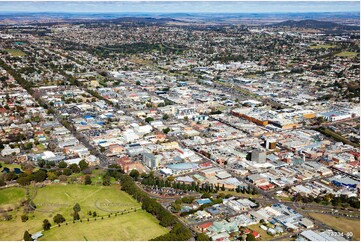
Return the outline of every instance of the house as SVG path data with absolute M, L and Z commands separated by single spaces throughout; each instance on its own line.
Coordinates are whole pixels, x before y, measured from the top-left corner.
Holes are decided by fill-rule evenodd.
M 12 148 L 8 145 L 5 145 L 4 149 L 1 152 L 1 156 L 6 156 L 14 154 L 19 154 L 20 152 L 20 148 Z
M 208 204 L 212 202 L 209 198 L 204 198 L 206 199 L 198 199 L 195 201 L 199 204 L 198 205 Z
M 300 225 L 301 225 L 308 229 L 313 228 L 314 226 L 313 222 L 310 220 L 306 218 L 302 218 L 300 222 L 299 221 Z
M 42 232 L 40 231 L 35 233 L 30 237 L 35 241 L 37 241 L 37 239 L 43 236 Z
M 257 239 L 261 237 L 259 233 L 256 231 L 252 231 L 252 233 L 251 234 Z
M 198 225 L 198 228 L 202 233 L 207 232 L 209 227 L 213 225 L 213 222 L 208 222 Z

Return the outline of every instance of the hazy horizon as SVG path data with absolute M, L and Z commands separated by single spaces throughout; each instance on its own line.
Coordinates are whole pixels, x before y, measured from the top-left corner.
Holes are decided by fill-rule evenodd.
M 260 1 L 234 2 L 205 2 L 201 1 L 197 2 L 172 2 L 168 1 L 156 2 L 142 1 L 138 2 L 79 2 L 81 1 L 73 2 L 64 1 L 50 2 L 36 2 L 32 1 L 26 2 L 20 2 L 0 1 L 0 13 L 52 13 L 87 14 L 107 13 L 112 14 L 130 13 L 137 14 L 146 13 L 161 14 L 165 13 L 170 14 L 184 13 L 200 14 L 215 13 L 230 14 L 245 13 L 264 14 L 268 13 L 272 14 L 293 13 L 359 13 L 360 5 L 359 1 L 316 2 L 298 1 L 297 2 L 291 1 L 286 2 L 274 1 L 270 1 L 264 2 Z

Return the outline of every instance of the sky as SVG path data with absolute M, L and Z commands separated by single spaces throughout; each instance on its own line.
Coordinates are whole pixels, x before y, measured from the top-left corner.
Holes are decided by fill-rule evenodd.
M 269 1 L 264 2 L 252 1 L 239 1 L 235 2 L 227 1 L 162 1 L 132 1 L 112 2 L 108 1 L 104 2 L 98 1 L 27 1 L 4 1 L 0 0 L 0 12 L 19 12 L 23 13 L 30 12 L 57 12 L 80 13 L 171 13 L 287 13 L 332 12 L 360 12 L 360 2 L 358 1 Z

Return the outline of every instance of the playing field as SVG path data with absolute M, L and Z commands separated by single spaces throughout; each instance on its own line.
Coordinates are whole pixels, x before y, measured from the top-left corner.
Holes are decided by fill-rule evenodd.
M 310 46 L 310 49 L 319 49 L 323 48 L 326 49 L 335 47 L 335 46 L 327 44 L 323 44 L 325 45 L 320 45 Z
M 9 53 L 11 56 L 15 57 L 19 57 L 27 55 L 22 51 L 17 49 L 5 49 L 5 51 Z
M 6 167 L 8 168 L 12 171 L 15 169 L 13 168 L 17 168 L 21 169 L 21 166 L 18 164 L 7 164 L 4 162 L 0 162 L 0 163 L 2 167 L 0 169 L 1 170 Z
M 342 51 L 344 52 L 341 52 L 335 55 L 335 56 L 342 57 L 355 57 L 359 54 L 356 52 Z
M 310 216 L 318 220 L 336 230 L 345 234 L 349 233 L 347 232 L 352 232 L 353 234 L 353 239 L 357 241 L 361 240 L 360 239 L 360 220 L 349 219 L 342 217 L 338 217 L 330 215 L 325 214 L 313 213 L 309 213 Z
M 152 233 L 144 234 L 144 229 L 138 225 L 142 223 L 149 227 L 151 231 L 154 231 L 155 237 L 162 234 L 165 230 L 159 225 L 157 220 L 147 213 L 139 211 L 114 217 L 108 218 L 108 214 L 141 207 L 141 205 L 128 194 L 120 190 L 120 186 L 116 185 L 107 187 L 101 186 L 90 186 L 75 184 L 62 185 L 63 184 L 50 185 L 43 188 L 31 189 L 31 192 L 36 209 L 33 213 L 29 214 L 29 219 L 26 223 L 21 221 L 21 216 L 24 208 L 8 213 L 14 217 L 11 221 L 0 221 L 0 235 L 2 240 L 22 240 L 23 236 L 25 230 L 34 233 L 42 230 L 42 220 L 47 219 L 54 225 L 53 218 L 57 213 L 62 214 L 69 224 L 65 233 L 57 234 L 55 229 L 62 229 L 62 227 L 56 228 L 48 234 L 51 238 L 43 237 L 44 240 L 56 240 L 55 236 L 68 236 L 63 240 L 84 240 L 84 237 L 71 237 L 74 236 L 79 236 L 73 227 L 81 227 L 80 231 L 86 231 L 90 237 L 96 236 L 101 240 L 117 240 L 116 236 L 120 236 L 116 231 L 128 230 L 130 237 L 124 233 L 125 239 L 139 238 L 143 240 L 151 239 Z M 98 216 L 104 216 L 104 221 L 90 221 L 87 226 L 84 222 L 81 224 L 73 224 L 72 214 L 75 203 L 79 203 L 81 208 L 79 214 L 81 219 L 85 221 L 93 216 L 88 215 L 88 211 L 96 212 Z M 0 197 L 4 203 L 12 203 L 20 199 L 25 198 L 25 190 L 21 193 L 14 189 L 22 189 L 20 188 L 0 189 Z M 116 227 L 108 227 L 112 224 L 116 224 Z
M 12 207 L 16 204 L 18 204 L 22 201 L 20 200 L 25 200 L 25 189 L 17 187 L 12 187 L 14 188 L 1 189 L 0 192 L 0 208 L 4 208 L 7 209 L 8 207 Z
M 153 216 L 142 210 L 125 215 L 119 215 L 115 217 L 108 218 L 104 218 L 104 220 L 90 221 L 89 222 L 85 221 L 82 223 L 70 224 L 54 228 L 48 231 L 44 232 L 44 236 L 39 240 L 88 240 L 92 241 L 97 240 L 101 241 L 104 240 L 139 240 L 143 241 L 148 240 L 170 232 L 165 228 L 160 226 L 157 221 Z

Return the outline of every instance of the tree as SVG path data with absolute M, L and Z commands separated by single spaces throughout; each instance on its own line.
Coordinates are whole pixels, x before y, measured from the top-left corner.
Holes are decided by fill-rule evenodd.
M 37 182 L 41 182 L 45 180 L 47 178 L 47 174 L 46 171 L 43 170 L 39 170 L 32 175 L 33 176 L 33 180 Z
M 26 241 L 33 241 L 33 240 L 30 233 L 27 231 L 25 231 L 24 234 L 23 238 L 25 242 Z
M 138 178 L 140 174 L 139 173 L 137 170 L 134 169 L 128 174 L 135 179 L 136 181 L 137 179 Z
M 94 217 L 98 216 L 97 215 L 96 211 L 94 211 L 92 215 Z
M 103 176 L 103 186 L 110 186 L 111 184 L 110 180 L 110 176 L 107 174 Z
M 80 205 L 77 203 L 76 203 L 73 208 L 74 212 L 80 212 L 81 210 Z
M 52 181 L 58 178 L 57 174 L 54 172 L 49 171 L 48 173 L 47 171 L 47 175 L 48 179 Z
M 60 214 L 56 214 L 58 215 L 55 215 L 53 219 L 55 223 L 59 224 L 63 222 L 65 222 L 65 218 Z
M 149 123 L 155 120 L 151 117 L 146 117 L 145 120 L 148 124 Z
M 251 233 L 249 233 L 246 238 L 247 241 L 256 241 L 256 240 L 255 236 Z
M 203 233 L 199 233 L 198 235 L 197 233 L 196 240 L 199 241 L 211 241 L 211 238 L 207 235 Z
M 168 114 L 164 114 L 162 118 L 164 120 L 168 120 L 169 119 L 169 115 Z
M 202 198 L 209 198 L 212 196 L 208 193 L 203 193 L 201 197 Z
M 51 226 L 50 221 L 49 223 L 48 219 L 44 219 L 46 220 L 43 220 L 43 229 L 45 230 L 49 230 Z
M 71 164 L 69 167 L 70 170 L 74 173 L 79 173 L 80 171 L 80 169 L 78 165 L 76 164 Z
M 67 167 L 67 163 L 65 161 L 61 161 L 58 163 L 58 167 L 62 169 Z
M 27 176 L 23 176 L 25 177 L 20 177 L 17 179 L 17 183 L 21 185 L 22 186 L 26 186 L 30 184 L 30 178 Z
M 164 134 L 168 134 L 170 132 L 170 128 L 168 127 L 162 130 Z
M 73 217 L 74 220 L 80 220 L 80 217 L 78 212 L 74 212 Z
M 72 174 L 72 170 L 68 168 L 66 168 L 63 170 L 63 174 L 67 176 L 70 176 Z
M 65 175 L 61 175 L 58 177 L 60 181 L 65 182 L 67 181 L 67 176 Z
M 20 216 L 22 217 L 21 218 L 22 222 L 25 222 L 29 219 L 28 215 L 24 214 Z
M 90 185 L 92 182 L 91 177 L 88 175 L 85 176 L 84 184 L 86 185 Z
M 79 162 L 79 166 L 81 170 L 82 171 L 88 168 L 89 167 L 88 163 L 84 160 L 82 160 Z

